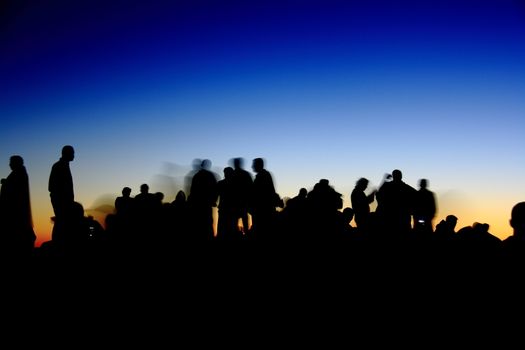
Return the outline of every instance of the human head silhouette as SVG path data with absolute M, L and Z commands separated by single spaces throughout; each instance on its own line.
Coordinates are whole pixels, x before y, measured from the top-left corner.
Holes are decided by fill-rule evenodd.
M 453 230 L 456 227 L 458 219 L 456 216 L 451 214 L 452 215 L 448 215 L 445 220 L 447 224 L 447 226 Z
M 14 155 L 10 157 L 10 161 L 9 165 L 12 170 L 15 170 L 20 169 L 23 167 L 24 163 L 23 159 L 21 156 L 17 155 Z
M 298 196 L 302 198 L 306 198 L 308 192 L 306 188 L 300 188 L 298 195 Z
M 392 178 L 394 182 L 400 182 L 402 179 L 402 172 L 400 170 L 396 169 L 392 171 Z
M 419 183 L 419 187 L 422 189 L 426 189 L 428 186 L 428 180 L 426 179 L 420 179 Z
M 132 191 L 131 188 L 127 187 L 124 187 L 122 190 L 122 195 L 125 197 L 130 197 L 131 191 Z
M 223 170 L 225 180 L 226 179 L 230 179 L 234 174 L 234 169 L 231 167 L 225 167 Z
M 329 186 L 329 180 L 327 179 L 320 179 L 319 184 L 322 188 L 328 188 Z
M 201 165 L 201 169 L 208 170 L 212 169 L 211 168 L 211 161 L 208 159 L 204 159 L 203 161 L 202 159 Z
M 369 180 L 365 178 L 360 178 L 356 183 L 356 189 L 364 191 L 368 186 Z
M 517 236 L 525 237 L 525 202 L 519 202 L 512 208 L 511 215 L 510 224 L 514 231 L 514 235 Z
M 67 145 L 62 147 L 62 159 L 67 161 L 71 161 L 74 159 L 75 153 L 74 149 L 71 145 Z
M 349 224 L 352 220 L 354 217 L 355 212 L 354 212 L 353 208 L 349 207 L 345 207 L 342 212 L 343 218 L 345 222 Z
M 179 190 L 176 195 L 175 201 L 176 200 L 178 202 L 185 202 L 186 200 L 186 195 L 184 191 L 183 190 Z
M 145 194 L 149 193 L 149 186 L 146 184 L 142 184 L 140 187 L 140 191 L 141 193 L 145 193 Z
M 264 160 L 261 158 L 256 158 L 254 159 L 253 160 L 252 167 L 253 171 L 257 173 L 263 170 L 264 168 Z
M 242 169 L 243 167 L 243 158 L 239 157 L 233 159 L 233 165 L 234 169 Z

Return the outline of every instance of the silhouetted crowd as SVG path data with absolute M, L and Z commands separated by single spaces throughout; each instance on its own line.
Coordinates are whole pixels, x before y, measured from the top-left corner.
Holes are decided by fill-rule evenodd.
M 252 159 L 252 168 L 256 176 L 244 169 L 243 158 L 232 158 L 231 165 L 224 168 L 222 179 L 211 171 L 211 163 L 208 159 L 195 161 L 193 170 L 188 176 L 188 191 L 179 191 L 173 201 L 165 201 L 163 192 L 150 193 L 148 184 L 141 184 L 139 193 L 133 197 L 131 187 L 123 187 L 121 196 L 115 199 L 115 212 L 106 216 L 104 226 L 84 213 L 84 207 L 74 199 L 73 180 L 69 165 L 75 154 L 72 146 L 63 146 L 61 157 L 52 167 L 49 179 L 49 190 L 54 213 L 52 239 L 35 249 L 35 235 L 32 228 L 28 178 L 22 157 L 15 155 L 10 158 L 11 174 L 1 182 L 0 211 L 2 227 L 2 252 L 4 256 L 42 259 L 56 257 L 167 256 L 202 247 L 219 247 L 257 249 L 307 255 L 319 249 L 336 249 L 339 254 L 366 255 L 419 254 L 438 259 L 473 257 L 488 259 L 521 259 L 525 254 L 525 202 L 518 203 L 512 210 L 510 223 L 514 234 L 503 241 L 490 233 L 488 224 L 479 222 L 456 230 L 457 217 L 449 215 L 434 226 L 437 205 L 434 193 L 428 189 L 428 180 L 421 179 L 417 190 L 402 180 L 402 172 L 397 169 L 386 175 L 377 190 L 366 193 L 369 181 L 365 178 L 359 178 L 350 196 L 352 207 L 343 207 L 342 195 L 333 188 L 327 179 L 320 179 L 310 191 L 302 187 L 296 196 L 284 201 L 276 191 L 271 173 L 266 169 L 263 158 Z M 216 206 L 218 218 L 215 229 L 213 211 Z M 370 204 L 377 200 L 377 210 L 371 211 Z

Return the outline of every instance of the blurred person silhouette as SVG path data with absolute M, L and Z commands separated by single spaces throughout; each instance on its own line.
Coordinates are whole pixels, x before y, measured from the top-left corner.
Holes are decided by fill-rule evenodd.
M 251 232 L 252 238 L 259 239 L 266 239 L 271 237 L 273 233 L 276 216 L 276 208 L 279 204 L 278 195 L 275 190 L 273 179 L 271 174 L 265 168 L 265 164 L 263 158 L 255 158 L 252 162 L 252 168 L 256 175 L 253 183 L 250 210 L 252 217 L 252 228 Z
M 30 199 L 29 180 L 23 158 L 18 155 L 12 155 L 9 164 L 11 172 L 6 178 L 1 180 L 0 201 L 0 224 L 2 228 L 1 246 L 6 248 L 1 250 L 6 254 L 21 255 L 27 255 L 32 252 L 36 238 L 33 228 Z
M 240 218 L 242 222 L 242 228 L 244 233 L 248 232 L 249 228 L 249 216 L 248 218 L 249 201 L 251 194 L 253 182 L 253 178 L 249 172 L 242 167 L 244 162 L 243 158 L 238 157 L 233 159 L 233 168 L 234 170 L 232 179 L 235 210 L 235 216 L 238 220 Z
M 211 170 L 211 160 L 205 159 L 201 161 L 200 169 L 193 175 L 188 201 L 191 218 L 191 224 L 194 230 L 191 234 L 196 236 L 194 238 L 200 241 L 213 239 L 214 235 L 213 220 L 213 207 L 216 207 L 218 195 L 217 190 L 217 176 Z
M 433 220 L 437 212 L 437 208 L 435 196 L 433 192 L 428 189 L 428 179 L 420 179 L 419 184 L 419 189 L 416 193 L 415 197 L 414 210 L 414 228 L 417 232 L 426 233 L 433 233 Z
M 187 197 L 189 195 L 191 191 L 191 187 L 193 178 L 197 172 L 201 169 L 201 167 L 203 160 L 199 158 L 195 158 L 192 162 L 192 169 L 185 175 L 184 180 L 184 185 L 183 190 Z
M 241 233 L 238 227 L 238 218 L 239 220 L 235 195 L 234 180 L 234 169 L 231 167 L 225 167 L 223 171 L 224 173 L 224 178 L 217 183 L 217 186 L 219 198 L 219 202 L 217 238 L 224 240 L 234 240 L 240 238 Z

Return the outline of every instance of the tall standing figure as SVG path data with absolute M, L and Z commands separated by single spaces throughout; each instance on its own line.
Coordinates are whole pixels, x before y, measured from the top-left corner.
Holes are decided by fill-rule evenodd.
M 30 200 L 29 180 L 23 159 L 20 155 L 15 155 L 10 157 L 10 164 L 11 172 L 6 179 L 2 179 L 2 186 L 0 192 L 0 212 L 2 229 L 3 233 L 1 239 L 6 249 L 5 253 L 24 254 L 32 251 L 36 237 L 33 230 Z
M 55 224 L 62 222 L 67 218 L 68 214 L 73 206 L 74 200 L 73 180 L 69 164 L 74 158 L 75 153 L 73 146 L 67 145 L 62 148 L 62 156 L 52 167 L 49 179 L 49 183 L 48 187 L 55 216 Z
M 213 215 L 213 207 L 216 207 L 218 195 L 217 188 L 217 177 L 211 170 L 211 160 L 205 159 L 201 161 L 200 169 L 193 175 L 191 183 L 190 192 L 188 198 L 188 202 L 193 228 L 194 239 L 198 241 L 206 241 L 214 238 Z
M 273 234 L 274 227 L 274 223 L 276 212 L 276 207 L 278 203 L 278 195 L 275 190 L 272 175 L 265 168 L 263 158 L 254 158 L 252 164 L 252 168 L 256 175 L 253 183 L 251 192 L 252 196 L 251 200 L 252 230 L 252 236 L 258 239 L 266 239 Z

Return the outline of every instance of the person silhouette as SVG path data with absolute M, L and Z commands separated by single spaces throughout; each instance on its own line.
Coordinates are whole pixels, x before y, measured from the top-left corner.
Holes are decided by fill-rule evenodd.
M 135 199 L 131 195 L 132 189 L 129 187 L 123 187 L 121 193 L 122 195 L 117 197 L 114 202 L 115 209 L 114 222 L 116 225 L 116 237 L 112 237 L 120 241 L 127 235 L 135 230 L 137 226 L 134 225 L 137 220 L 134 219 L 138 216 L 138 214 L 135 208 Z
M 368 195 L 364 192 L 368 186 L 369 180 L 365 178 L 360 178 L 356 183 L 355 187 L 351 193 L 351 200 L 352 208 L 354 211 L 354 220 L 359 231 L 364 232 L 368 230 L 370 217 L 370 205 L 374 200 L 376 192 L 375 190 Z
M 435 234 L 438 239 L 450 240 L 455 238 L 456 236 L 455 228 L 459 219 L 455 215 L 449 214 L 451 215 L 447 215 L 445 219 L 440 221 L 436 226 Z
M 241 237 L 241 233 L 238 227 L 238 218 L 236 208 L 235 193 L 233 180 L 234 174 L 234 169 L 231 167 L 225 167 L 223 171 L 224 173 L 224 178 L 216 183 L 219 196 L 217 238 L 224 240 L 233 240 Z
M 195 238 L 200 241 L 210 240 L 214 238 L 213 215 L 213 206 L 215 208 L 218 196 L 217 187 L 217 176 L 211 170 L 211 162 L 208 158 L 201 161 L 200 169 L 193 175 L 191 183 L 190 192 L 188 198 L 188 203 L 194 229 Z
M 67 215 L 73 204 L 74 200 L 74 193 L 73 180 L 69 164 L 74 158 L 75 154 L 74 147 L 67 145 L 62 148 L 62 156 L 57 162 L 53 164 L 50 175 L 48 187 L 55 216 L 55 222 L 61 220 Z
M 391 175 L 387 174 L 383 183 L 376 194 L 376 198 L 378 202 L 378 206 L 376 211 L 380 217 L 383 226 L 383 230 L 389 231 L 395 234 L 402 234 L 409 233 L 411 229 L 411 217 L 413 210 L 414 203 L 417 190 L 402 181 L 402 172 L 396 168 Z
M 512 210 L 511 214 L 511 218 L 509 222 L 513 230 L 513 236 L 510 236 L 516 238 L 525 239 L 525 202 L 520 202 L 515 205 Z
M 433 220 L 436 214 L 437 208 L 435 197 L 434 193 L 428 189 L 428 180 L 424 179 L 420 179 L 419 184 L 419 189 L 415 195 L 414 214 L 414 221 L 413 226 L 415 230 L 419 232 L 432 233 L 433 231 Z
M 512 226 L 513 231 L 512 235 L 503 240 L 503 247 L 506 254 L 515 259 L 518 258 L 523 262 L 525 258 L 524 251 L 525 253 L 525 202 L 520 202 L 515 204 L 511 212 L 511 217 L 509 221 L 511 228 Z
M 233 183 L 234 198 L 235 212 L 234 214 L 237 219 L 241 218 L 243 232 L 247 233 L 249 229 L 249 219 L 248 214 L 249 200 L 252 188 L 253 182 L 251 174 L 243 168 L 243 158 L 238 157 L 233 159 L 233 166 L 234 170 L 232 179 Z
M 128 218 L 131 214 L 133 208 L 134 200 L 131 196 L 132 189 L 129 187 L 124 187 L 121 192 L 122 196 L 117 197 L 114 204 L 115 206 L 116 214 L 122 217 Z
M 1 179 L 2 186 L 0 192 L 0 224 L 4 233 L 2 240 L 11 253 L 22 254 L 29 253 L 33 250 L 36 237 L 33 229 L 30 200 L 29 180 L 23 159 L 20 155 L 12 155 L 10 159 L 9 165 L 12 171 L 6 179 Z
M 264 238 L 265 235 L 269 236 L 274 232 L 272 232 L 276 214 L 276 207 L 278 204 L 278 194 L 276 193 L 272 176 L 265 168 L 264 161 L 262 158 L 255 158 L 252 162 L 252 168 L 256 175 L 253 184 L 250 210 L 252 217 L 252 236 L 255 238 Z

